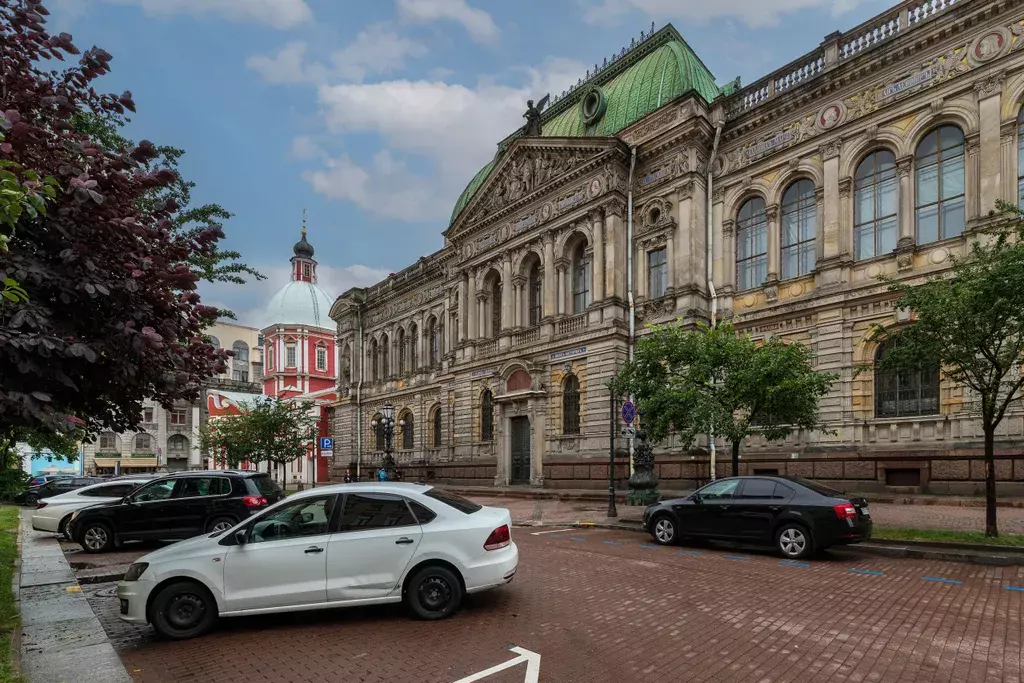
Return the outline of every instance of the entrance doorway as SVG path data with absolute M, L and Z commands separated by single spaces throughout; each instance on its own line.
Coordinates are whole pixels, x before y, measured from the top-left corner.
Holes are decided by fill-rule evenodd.
M 510 419 L 511 437 L 511 465 L 510 480 L 512 484 L 529 484 L 531 480 L 531 433 L 529 417 L 514 417 Z

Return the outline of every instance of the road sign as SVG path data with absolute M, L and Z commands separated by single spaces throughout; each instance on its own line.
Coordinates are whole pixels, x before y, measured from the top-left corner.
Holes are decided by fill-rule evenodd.
M 526 663 L 526 668 L 523 683 L 538 683 L 541 655 L 537 653 L 518 647 L 510 647 L 509 650 L 518 656 L 505 662 L 460 679 L 454 683 L 473 683 L 490 677 L 505 670 Z
M 621 429 L 621 434 L 623 438 L 630 439 L 634 439 L 636 436 L 636 428 L 632 426 L 626 426 Z
M 320 447 L 321 451 L 328 450 L 333 450 L 333 437 L 320 437 Z
M 320 452 L 321 457 L 330 458 L 334 457 L 333 456 L 333 450 L 323 450 L 322 448 L 321 453 Z
M 636 409 L 634 403 L 627 401 L 623 403 L 621 410 L 622 420 L 628 425 L 634 421 L 636 414 Z

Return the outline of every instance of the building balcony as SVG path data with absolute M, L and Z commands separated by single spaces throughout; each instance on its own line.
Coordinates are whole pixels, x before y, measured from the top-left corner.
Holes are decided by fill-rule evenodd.
M 588 314 L 584 312 L 558 320 L 556 324 L 556 336 L 562 337 L 579 334 L 587 330 L 588 324 Z

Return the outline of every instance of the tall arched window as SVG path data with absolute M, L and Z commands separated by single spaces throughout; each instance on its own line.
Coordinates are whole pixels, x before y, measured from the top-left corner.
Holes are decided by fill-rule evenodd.
M 152 436 L 147 433 L 140 433 L 136 435 L 134 442 L 134 451 L 140 453 L 153 453 L 153 443 Z
M 410 328 L 410 368 L 414 373 L 419 369 L 419 337 L 417 324 L 413 323 Z
M 384 379 L 391 377 L 390 354 L 390 341 L 388 335 L 384 334 L 381 339 L 381 369 Z
M 801 179 L 790 185 L 784 193 L 781 209 L 781 278 L 786 279 L 807 275 L 814 268 L 816 252 L 817 213 L 814 183 L 808 179 Z
M 491 283 L 490 294 L 491 320 L 491 337 L 496 338 L 500 335 L 502 328 L 502 283 L 496 279 Z
M 857 259 L 865 259 L 891 252 L 896 249 L 898 238 L 898 209 L 899 189 L 895 157 L 889 150 L 879 149 L 868 155 L 857 168 L 855 176 L 854 199 L 854 251 Z
M 962 234 L 965 226 L 965 172 L 964 135 L 958 126 L 945 125 L 929 133 L 919 144 L 915 154 L 915 180 L 917 244 L 924 244 Z
M 380 451 L 385 451 L 385 429 L 382 423 L 382 414 L 376 414 L 371 421 L 371 425 L 375 423 L 376 425 L 373 429 L 375 445 L 375 450 Z
M 918 368 L 881 369 L 880 364 L 881 360 L 891 347 L 889 342 L 880 345 L 876 353 L 875 386 L 875 417 L 900 417 L 939 414 L 939 392 L 940 380 L 938 367 Z
M 754 197 L 745 202 L 738 213 L 736 226 L 737 234 L 737 284 L 739 291 L 760 287 L 767 277 L 767 240 L 768 230 L 766 208 L 764 198 Z
M 432 417 L 432 445 L 439 448 L 442 444 L 442 412 L 439 405 L 433 412 Z
M 410 411 L 403 414 L 401 419 L 404 420 L 404 425 L 401 427 L 402 431 L 402 446 L 403 450 L 412 450 L 414 447 L 414 435 L 415 431 L 413 414 Z
M 189 447 L 189 442 L 188 438 L 180 434 L 176 434 L 169 437 L 168 442 L 168 454 L 173 457 L 184 457 L 188 455 Z
M 432 366 L 437 366 L 440 362 L 440 327 L 437 319 L 432 317 L 429 322 L 429 344 L 430 362 Z
M 580 433 L 580 404 L 579 381 L 577 377 L 573 374 L 568 374 L 563 383 L 563 433 L 573 435 Z
M 592 258 L 588 252 L 586 243 L 581 242 L 574 251 L 572 261 L 572 305 L 573 313 L 581 313 L 589 307 L 591 300 L 591 278 Z
M 529 270 L 527 286 L 528 288 L 528 316 L 529 326 L 535 326 L 539 325 L 542 317 L 542 280 L 539 263 L 535 262 Z
M 406 368 L 405 358 L 406 356 L 406 341 L 404 329 L 400 328 L 397 334 L 398 371 L 398 376 L 404 376 Z
M 236 340 L 233 344 L 232 349 L 234 356 L 234 361 L 247 364 L 249 355 L 249 347 L 243 340 Z
M 481 410 L 481 441 L 493 441 L 494 410 L 492 391 L 486 390 L 482 393 Z
M 379 346 L 377 340 L 373 339 L 370 344 L 371 373 L 372 381 L 377 382 L 380 378 L 379 355 Z
M 220 348 L 220 343 L 219 339 L 215 336 L 211 335 L 209 338 L 210 340 L 210 344 L 215 348 Z

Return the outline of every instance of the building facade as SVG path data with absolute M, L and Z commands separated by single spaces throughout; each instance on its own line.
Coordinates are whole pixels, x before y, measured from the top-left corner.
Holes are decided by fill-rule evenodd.
M 234 355 L 229 359 L 227 369 L 216 379 L 242 383 L 262 383 L 264 378 L 263 361 L 263 339 L 261 331 L 256 328 L 219 321 L 206 331 L 215 347 L 232 351 Z
M 331 427 L 337 468 L 378 463 L 383 440 L 369 425 L 386 401 L 407 424 L 396 436 L 397 458 L 415 477 L 460 482 L 596 488 L 607 485 L 611 402 L 607 384 L 628 357 L 630 292 L 640 335 L 650 323 L 728 320 L 758 340 L 774 335 L 806 344 L 815 352 L 817 369 L 841 375 L 820 408 L 830 432 L 798 433 L 783 443 L 745 442 L 742 471 L 810 476 L 854 490 L 910 489 L 964 493 L 981 490 L 981 436 L 971 397 L 935 370 L 889 373 L 872 368 L 879 351 L 868 339 L 872 326 L 905 323 L 880 275 L 913 283 L 941 273 L 994 220 L 995 200 L 1019 197 L 1024 186 L 1024 3 L 1012 0 L 916 0 L 900 4 L 848 32 L 831 34 L 818 48 L 750 85 L 719 84 L 672 26 L 643 35 L 542 111 L 529 110 L 530 125 L 499 143 L 496 155 L 471 181 L 454 208 L 443 248 L 375 286 L 343 293 L 330 309 L 337 326 L 340 374 Z M 668 442 L 658 447 L 658 469 L 666 488 L 691 486 L 710 474 L 706 449 Z M 1024 414 L 1017 409 L 1002 423 L 997 474 L 1002 490 L 1024 492 L 1024 461 L 1015 458 L 1024 442 Z M 620 459 L 616 476 L 625 477 L 629 463 Z

